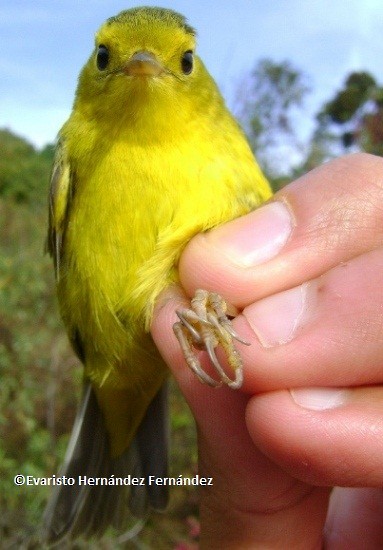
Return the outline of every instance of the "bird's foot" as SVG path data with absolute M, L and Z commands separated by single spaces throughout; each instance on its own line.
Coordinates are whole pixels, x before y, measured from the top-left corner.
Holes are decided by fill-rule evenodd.
M 225 384 L 234 389 L 240 388 L 243 381 L 243 366 L 241 358 L 234 345 L 234 339 L 246 345 L 250 344 L 240 338 L 234 330 L 227 314 L 227 305 L 224 299 L 218 294 L 202 290 L 197 290 L 192 300 L 190 309 L 180 310 L 176 312 L 180 320 L 174 324 L 173 329 L 181 347 L 183 354 L 188 365 L 201 381 L 215 387 Z M 215 381 L 202 367 L 192 348 L 206 349 L 214 368 L 220 379 Z M 227 359 L 235 374 L 234 380 L 228 377 L 216 356 L 215 349 L 219 345 L 223 346 Z

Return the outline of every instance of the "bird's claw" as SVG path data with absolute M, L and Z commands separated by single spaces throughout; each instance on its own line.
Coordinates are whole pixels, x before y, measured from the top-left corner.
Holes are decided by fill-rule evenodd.
M 197 290 L 195 295 L 191 302 L 191 309 L 176 311 L 180 321 L 176 322 L 173 327 L 176 336 L 180 344 L 183 354 L 188 365 L 201 381 L 213 387 L 221 386 L 223 383 L 234 389 L 240 388 L 243 382 L 243 367 L 241 358 L 232 341 L 236 340 L 248 346 L 249 343 L 240 338 L 234 330 L 226 313 L 226 303 L 220 295 L 202 290 Z M 206 350 L 216 372 L 219 376 L 219 380 L 216 380 L 206 373 L 195 354 L 193 347 Z M 235 373 L 234 380 L 228 377 L 216 356 L 215 349 L 219 344 L 224 348 L 229 363 Z

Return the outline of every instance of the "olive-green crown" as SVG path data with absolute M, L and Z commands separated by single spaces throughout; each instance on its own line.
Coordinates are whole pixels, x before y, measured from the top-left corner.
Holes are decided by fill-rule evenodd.
M 145 6 L 141 7 L 138 7 L 123 11 L 116 15 L 107 19 L 107 24 L 120 23 L 127 21 L 139 25 L 143 22 L 158 21 L 160 20 L 167 24 L 173 25 L 175 24 L 184 30 L 188 34 L 196 35 L 195 29 L 188 24 L 186 18 L 182 15 L 172 10 L 163 8 Z

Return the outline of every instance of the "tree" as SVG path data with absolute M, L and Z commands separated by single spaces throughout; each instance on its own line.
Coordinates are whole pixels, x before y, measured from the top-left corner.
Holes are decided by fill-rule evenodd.
M 53 146 L 47 146 L 41 152 L 36 150 L 30 143 L 6 129 L 0 129 L 0 197 L 7 197 L 11 198 L 17 202 L 29 202 L 38 198 L 42 201 L 46 202 L 46 198 L 49 181 L 49 175 L 50 169 L 53 159 Z
M 268 59 L 260 59 L 256 65 L 249 80 L 241 88 L 238 99 L 237 116 L 242 124 L 249 138 L 252 148 L 264 170 L 270 179 L 274 179 L 290 167 L 290 159 L 301 154 L 302 148 L 296 130 L 298 126 L 296 119 L 300 109 L 302 109 L 305 96 L 309 92 L 308 79 L 305 74 L 288 61 L 278 63 Z
M 355 148 L 378 155 L 383 156 L 383 87 L 379 86 L 373 76 L 367 72 L 352 72 L 345 80 L 343 88 L 335 94 L 332 100 L 326 103 L 317 117 L 318 123 L 322 128 L 332 129 L 344 149 Z

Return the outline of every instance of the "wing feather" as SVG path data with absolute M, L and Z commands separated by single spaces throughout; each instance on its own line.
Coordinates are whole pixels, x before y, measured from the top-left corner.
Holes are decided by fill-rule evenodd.
M 49 200 L 49 220 L 47 242 L 47 250 L 53 258 L 54 262 L 56 277 L 58 280 L 60 269 L 60 263 L 62 256 L 65 232 L 68 221 L 69 211 L 73 195 L 74 180 L 64 140 L 60 139 L 56 147 L 54 162 L 51 174 Z

